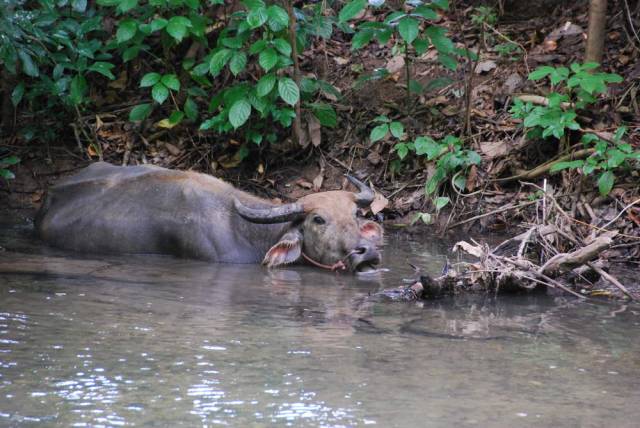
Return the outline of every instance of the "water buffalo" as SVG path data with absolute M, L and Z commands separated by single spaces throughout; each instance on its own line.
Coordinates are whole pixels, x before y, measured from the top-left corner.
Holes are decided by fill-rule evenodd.
M 152 253 L 229 263 L 262 263 L 270 267 L 306 260 L 319 266 L 361 271 L 372 270 L 381 261 L 377 247 L 382 238 L 382 228 L 377 224 L 357 217 L 358 207 L 367 207 L 375 195 L 366 185 L 351 177 L 347 178 L 359 189 L 358 193 L 346 191 L 328 191 L 308 195 L 293 203 L 279 205 L 243 192 L 212 176 L 188 171 L 177 171 L 149 165 L 120 167 L 99 161 L 52 187 L 36 217 L 36 228 L 40 236 L 51 245 L 77 251 L 101 253 Z

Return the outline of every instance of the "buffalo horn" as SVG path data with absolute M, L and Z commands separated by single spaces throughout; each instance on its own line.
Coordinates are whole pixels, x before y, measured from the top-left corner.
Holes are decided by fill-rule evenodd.
M 291 221 L 304 215 L 304 210 L 302 205 L 298 203 L 292 203 L 270 207 L 262 208 L 255 208 L 249 207 L 243 204 L 237 199 L 234 198 L 234 205 L 237 212 L 245 219 L 254 223 L 265 224 L 282 223 Z
M 358 206 L 362 208 L 366 208 L 373 202 L 375 195 L 372 189 L 362 182 L 355 178 L 349 175 L 346 175 L 347 179 L 355 186 L 358 188 L 359 192 L 355 194 L 355 201 Z

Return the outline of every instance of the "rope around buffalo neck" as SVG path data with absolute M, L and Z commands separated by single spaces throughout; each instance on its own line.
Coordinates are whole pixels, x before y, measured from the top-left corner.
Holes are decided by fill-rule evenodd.
M 356 250 L 353 250 L 347 254 L 343 259 L 339 260 L 335 263 L 333 265 L 329 265 L 323 264 L 314 260 L 308 256 L 303 252 L 301 252 L 303 258 L 312 264 L 323 269 L 326 269 L 331 271 L 346 270 L 347 266 L 344 264 L 344 260 L 345 260 L 353 254 L 357 252 Z

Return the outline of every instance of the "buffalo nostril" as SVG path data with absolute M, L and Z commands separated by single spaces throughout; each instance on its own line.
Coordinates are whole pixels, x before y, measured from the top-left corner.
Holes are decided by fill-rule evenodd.
M 367 247 L 361 246 L 359 247 L 357 247 L 354 251 L 354 253 L 359 254 L 365 254 L 367 251 Z

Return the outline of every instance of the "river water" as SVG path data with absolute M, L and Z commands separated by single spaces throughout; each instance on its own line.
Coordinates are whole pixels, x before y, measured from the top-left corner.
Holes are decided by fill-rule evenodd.
M 399 285 L 413 274 L 407 260 L 436 275 L 440 270 L 451 243 L 392 235 L 387 240 L 383 262 L 391 271 L 365 278 L 321 272 L 307 267 L 268 270 L 260 266 L 219 265 L 154 256 L 105 257 L 66 253 L 46 248 L 30 237 L 30 225 L 0 225 L 0 232 L 0 322 L 0 426 L 308 426 L 455 427 L 476 426 L 637 427 L 640 423 L 640 307 L 620 303 L 584 302 L 538 294 L 526 296 L 468 296 L 423 303 L 373 303 L 368 294 Z

